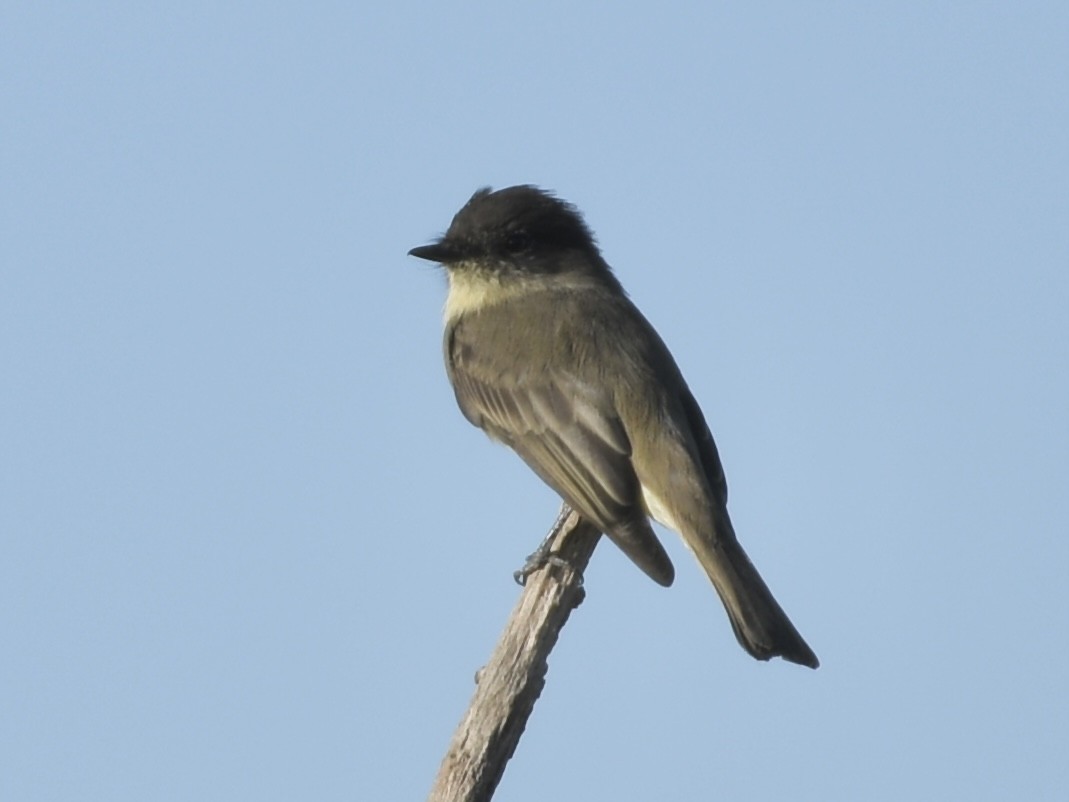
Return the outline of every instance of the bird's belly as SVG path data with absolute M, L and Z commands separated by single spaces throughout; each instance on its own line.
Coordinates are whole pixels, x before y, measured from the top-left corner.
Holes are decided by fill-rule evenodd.
M 680 530 L 666 505 L 647 487 L 643 484 L 641 487 L 641 493 L 646 510 L 649 516 L 662 525 L 677 532 L 681 531 Z

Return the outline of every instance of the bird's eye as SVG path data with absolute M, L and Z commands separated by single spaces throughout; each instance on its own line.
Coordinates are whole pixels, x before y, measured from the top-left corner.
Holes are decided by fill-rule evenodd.
M 531 237 L 524 231 L 515 231 L 508 234 L 505 240 L 505 247 L 509 253 L 519 253 L 528 249 L 531 243 Z

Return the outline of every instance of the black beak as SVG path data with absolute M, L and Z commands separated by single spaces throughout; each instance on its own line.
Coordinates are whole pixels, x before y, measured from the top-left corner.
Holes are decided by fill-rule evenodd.
M 409 255 L 419 258 L 441 263 L 448 263 L 453 261 L 457 261 L 460 257 L 459 251 L 452 245 L 444 240 L 439 240 L 438 242 L 427 245 L 416 247 L 408 251 Z

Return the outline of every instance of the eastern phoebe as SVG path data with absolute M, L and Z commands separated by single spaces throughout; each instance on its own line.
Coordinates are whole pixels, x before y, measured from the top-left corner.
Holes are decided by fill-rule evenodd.
M 410 255 L 444 264 L 450 282 L 445 308 L 444 352 L 448 375 L 463 415 L 492 438 L 509 446 L 573 508 L 596 525 L 654 580 L 667 587 L 674 579 L 674 568 L 650 526 L 649 517 L 680 533 L 717 589 L 740 645 L 758 660 L 776 656 L 816 669 L 819 660 L 788 619 L 738 542 L 726 509 L 727 488 L 717 448 L 701 411 L 663 341 L 630 300 L 602 256 L 578 209 L 533 186 L 516 186 L 493 192 L 487 187 L 476 192 L 437 242 L 410 250 Z

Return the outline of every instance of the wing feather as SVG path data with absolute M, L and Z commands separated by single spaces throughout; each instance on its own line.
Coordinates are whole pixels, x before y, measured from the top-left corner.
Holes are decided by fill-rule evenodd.
M 602 389 L 588 386 L 565 373 L 505 371 L 484 362 L 460 324 L 447 331 L 446 348 L 447 366 L 459 406 L 468 420 L 511 448 L 560 496 L 612 538 L 639 567 L 661 584 L 670 584 L 675 571 L 649 525 L 641 499 L 641 487 L 631 463 L 631 443 L 610 399 Z

